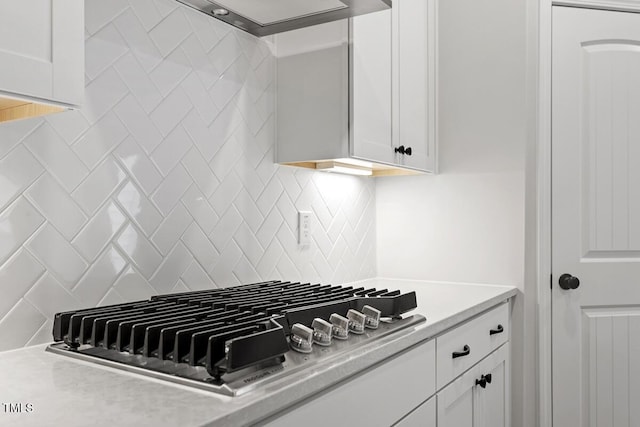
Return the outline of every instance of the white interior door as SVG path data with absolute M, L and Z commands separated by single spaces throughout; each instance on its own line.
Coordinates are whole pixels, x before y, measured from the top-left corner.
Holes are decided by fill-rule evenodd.
M 620 426 L 640 426 L 640 14 L 555 6 L 553 12 L 552 129 L 552 273 L 553 422 L 556 427 L 581 426 L 615 427 Z M 566 290 L 558 285 L 562 274 L 568 274 L 579 278 L 579 288 Z M 566 280 L 565 285 L 577 285 L 576 281 Z

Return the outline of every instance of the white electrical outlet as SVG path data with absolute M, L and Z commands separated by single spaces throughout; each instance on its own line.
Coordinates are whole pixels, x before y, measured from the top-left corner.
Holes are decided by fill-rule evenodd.
M 307 211 L 298 211 L 298 243 L 301 245 L 310 245 L 311 236 L 311 212 Z

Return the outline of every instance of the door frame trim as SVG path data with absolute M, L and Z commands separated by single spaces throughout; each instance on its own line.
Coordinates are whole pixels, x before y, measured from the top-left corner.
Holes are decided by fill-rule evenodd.
M 552 92 L 552 0 L 540 0 L 538 12 L 538 32 L 537 84 L 538 86 L 536 152 L 536 217 L 537 239 L 535 252 L 536 256 L 538 323 L 537 321 L 538 333 L 538 410 L 540 427 L 553 427 L 552 355 L 552 322 L 551 299 L 552 292 L 550 284 L 552 271 L 551 244 L 552 229 L 551 218 L 551 158 Z

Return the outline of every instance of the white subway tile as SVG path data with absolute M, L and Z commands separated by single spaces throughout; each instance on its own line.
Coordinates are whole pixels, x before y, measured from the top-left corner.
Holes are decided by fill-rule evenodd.
M 182 162 L 183 165 L 193 179 L 198 188 L 207 198 L 211 196 L 219 184 L 219 181 L 213 173 L 208 165 L 196 148 L 191 148 L 187 154 L 183 157 Z
M 2 263 L 16 250 L 45 222 L 45 218 L 24 198 L 20 197 L 7 208 L 0 213 L 0 263 Z
M 224 255 L 224 251 L 228 243 L 242 223 L 242 216 L 235 207 L 231 206 L 220 219 L 209 236 L 211 240 L 218 252 Z
M 7 315 L 0 319 L 0 334 L 3 338 L 0 342 L 0 351 L 8 350 L 25 345 L 46 321 L 46 317 L 28 302 L 22 298 L 12 309 Z
M 49 174 L 45 173 L 25 192 L 26 196 L 33 204 L 47 219 L 68 240 L 72 239 L 84 224 L 87 218 L 75 202 L 69 195 Z
M 2 123 L 0 143 L 0 160 L 31 132 L 37 127 L 41 125 L 43 121 L 42 118 L 35 118 L 31 119 L 19 120 Z M 58 116 L 63 114 L 55 114 L 48 116 L 51 117 Z
M 263 222 L 264 218 L 260 211 L 257 207 L 253 199 L 244 187 L 238 194 L 233 203 L 240 212 L 242 212 L 243 218 L 246 223 L 253 233 L 255 233 Z
M 109 112 L 81 137 L 72 147 L 73 150 L 90 170 L 94 169 L 100 161 L 116 147 L 128 134 L 127 130 L 117 116 L 113 112 Z
M 193 110 L 182 120 L 182 125 L 187 132 L 191 137 L 196 146 L 206 162 L 210 162 L 213 157 L 221 146 L 223 141 L 218 141 L 209 130 L 203 120 L 195 110 Z
M 83 210 L 89 215 L 93 215 L 96 211 L 125 179 L 126 175 L 120 168 L 112 158 L 108 157 L 102 164 L 92 171 L 89 175 L 78 187 L 71 195 L 78 203 Z
M 131 220 L 143 231 L 145 235 L 150 236 L 162 221 L 162 215 L 148 199 L 136 186 L 129 182 L 121 190 L 116 197 L 118 201 Z
M 150 36 L 162 54 L 165 57 L 178 46 L 185 39 L 189 36 L 192 31 L 191 27 L 185 17 L 182 9 L 175 9 L 162 21 L 149 31 Z
M 193 261 L 181 277 L 182 282 L 191 290 L 204 290 L 211 289 L 216 287 L 212 280 L 199 264 L 195 261 Z
M 0 161 L 0 211 L 26 189 L 30 184 L 34 182 L 37 178 L 44 170 L 42 166 L 38 162 L 29 151 L 22 146 L 19 146 Z
M 87 175 L 89 171 L 76 155 L 63 140 L 59 137 L 48 123 L 44 123 L 24 140 L 24 143 L 29 149 L 47 169 L 49 173 L 55 177 L 67 191 L 72 191 Z
M 221 40 L 220 36 L 211 24 L 212 19 L 204 14 L 193 11 L 189 11 L 185 11 L 185 15 L 194 30 L 194 34 L 201 44 L 204 50 L 209 51 Z
M 86 225 L 78 234 L 72 242 L 77 251 L 83 256 L 85 260 L 92 262 L 107 245 L 122 227 L 124 225 L 126 218 L 114 203 L 110 202 L 101 209 Z
M 0 299 L 0 318 L 7 314 L 11 308 L 15 305 L 39 278 L 43 275 L 46 270 L 28 251 L 21 249 L 12 256 L 4 265 L 0 266 L 0 292 L 3 296 Z
M 115 112 L 127 128 L 138 144 L 144 149 L 147 154 L 152 152 L 161 142 L 163 137 L 145 112 L 132 95 L 128 95 L 114 109 Z
M 178 204 L 174 210 L 167 216 L 154 233 L 150 240 L 159 250 L 162 255 L 167 255 L 179 240 L 182 235 L 189 225 L 193 220 L 186 209 L 182 204 Z
M 153 163 L 142 150 L 132 137 L 127 137 L 114 152 L 115 157 L 122 163 L 129 174 L 136 182 L 146 194 L 150 194 L 162 181 L 162 177 Z
M 250 261 L 243 255 L 233 268 L 233 273 L 240 283 L 254 283 L 258 282 L 262 279 L 259 274 L 255 269 Z
M 208 235 L 214 228 L 219 218 L 209 203 L 206 197 L 201 193 L 197 187 L 192 185 L 182 198 L 182 202 L 200 228 Z
M 274 276 L 277 264 L 280 258 L 283 254 L 284 250 L 280 244 L 277 240 L 273 240 L 269 245 L 266 250 L 256 267 L 256 269 L 264 280 L 266 279 L 275 278 Z
M 124 272 L 120 276 L 112 288 L 124 299 L 128 301 L 145 300 L 157 293 L 149 284 L 145 278 L 131 266 L 128 266 Z
M 233 239 L 246 257 L 253 265 L 257 265 L 264 253 L 264 249 L 256 238 L 252 230 L 248 227 L 246 223 L 242 223 L 234 235 Z
M 68 145 L 72 143 L 90 127 L 89 123 L 79 110 L 67 110 L 59 113 L 47 115 L 45 119 L 51 125 L 58 135 L 60 135 L 65 140 Z
M 241 54 L 241 49 L 233 32 L 228 32 L 223 38 L 209 53 L 209 57 L 220 74 L 225 72 L 235 61 Z
M 185 245 L 190 251 L 201 266 L 206 270 L 211 270 L 219 258 L 219 254 L 209 239 L 196 223 L 192 223 L 185 232 L 181 239 Z M 190 287 L 188 282 L 184 282 Z
M 68 289 L 74 286 L 87 268 L 88 265 L 65 238 L 51 225 L 48 224 L 41 228 L 38 232 L 27 244 L 28 249 L 38 258 L 38 260 L 46 266 L 49 272 L 53 273 L 58 280 Z
M 163 99 L 158 88 L 154 85 L 149 76 L 144 70 L 132 53 L 128 53 L 116 62 L 114 67 L 133 95 L 143 108 L 146 113 L 151 112 Z
M 95 306 L 104 296 L 113 285 L 120 274 L 127 264 L 123 257 L 112 247 L 108 247 L 101 255 L 95 263 L 93 263 L 85 275 L 73 289 L 72 293 L 84 306 Z
M 206 124 L 209 124 L 213 121 L 220 111 L 213 99 L 209 95 L 205 87 L 196 73 L 191 73 L 182 81 L 181 86 L 191 101 L 198 113 Z
M 90 124 L 94 124 L 126 95 L 129 90 L 114 68 L 108 68 L 105 72 L 101 73 L 98 77 L 90 82 L 85 88 L 85 102 L 81 111 Z
M 170 172 L 151 197 L 151 198 L 162 214 L 167 215 L 174 207 L 187 190 L 192 184 L 192 180 L 182 165 L 179 165 Z
M 52 275 L 47 273 L 36 283 L 25 296 L 25 300 L 30 303 L 49 319 L 52 320 L 56 313 L 80 308 L 82 304 Z
M 133 10 L 142 23 L 146 31 L 150 30 L 161 21 L 163 17 L 157 9 L 155 0 L 129 0 L 130 5 Z
M 130 47 L 131 51 L 142 67 L 147 73 L 157 66 L 162 60 L 162 55 L 151 39 L 137 16 L 129 9 L 117 18 L 114 22 L 118 30 L 123 36 Z M 150 10 L 152 15 L 155 10 Z M 137 2 L 139 0 L 132 0 Z
M 189 266 L 193 260 L 193 258 L 189 252 L 180 241 L 164 260 L 162 264 L 151 279 L 150 284 L 160 293 L 168 293 L 176 284 L 181 276 Z
M 94 34 L 110 22 L 125 10 L 129 6 L 126 0 L 111 0 L 107 1 L 97 0 L 85 0 L 85 28 L 90 34 Z
M 95 78 L 118 59 L 128 51 L 128 46 L 113 25 L 109 24 L 85 41 L 85 72 L 91 79 Z
M 166 97 L 152 113 L 150 116 L 152 120 L 163 135 L 168 135 L 180 122 L 193 107 L 191 102 L 182 89 L 178 87 Z
M 186 55 L 190 62 L 192 67 L 204 86 L 208 89 L 212 87 L 214 83 L 218 80 L 220 74 L 209 58 L 205 49 L 195 35 L 190 35 L 181 46 L 182 50 Z
M 192 145 L 192 142 L 189 136 L 181 126 L 177 126 L 158 146 L 151 155 L 151 158 L 158 169 L 166 177 L 170 172 L 181 160 L 184 155 L 188 152 Z
M 162 261 L 162 257 L 149 241 L 133 225 L 129 224 L 118 237 L 116 241 L 118 246 L 129 258 L 136 266 L 143 275 L 147 278 L 151 277 Z
M 164 59 L 149 75 L 154 84 L 158 87 L 162 96 L 166 96 L 176 88 L 185 78 L 191 71 L 191 66 L 189 61 L 181 49 L 177 49 Z

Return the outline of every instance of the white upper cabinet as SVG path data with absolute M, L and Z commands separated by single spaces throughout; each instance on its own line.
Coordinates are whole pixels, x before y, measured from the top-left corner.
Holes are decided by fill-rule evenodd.
M 32 104 L 42 103 L 64 107 L 78 106 L 82 103 L 84 90 L 84 2 L 76 0 L 5 0 L 0 3 L 0 98 L 0 118 L 4 110 L 19 107 L 18 110 L 37 109 Z M 6 110 L 5 117 L 12 117 Z
M 435 37 L 436 31 L 435 4 L 433 0 L 396 0 L 392 9 L 359 16 L 352 19 L 276 35 L 276 54 L 278 58 L 277 87 L 277 162 L 321 169 L 328 160 L 352 167 L 372 170 L 374 175 L 402 174 L 435 171 Z
M 393 96 L 392 89 L 392 14 L 391 9 L 358 17 L 351 19 L 350 80 L 350 91 L 351 155 L 358 158 L 377 161 L 391 164 L 397 162 L 393 148 L 392 111 Z

